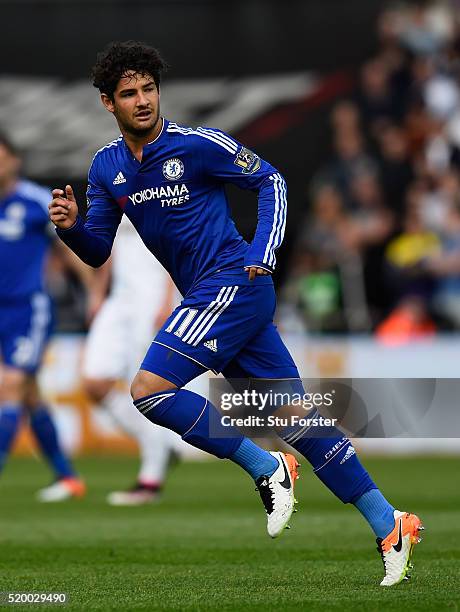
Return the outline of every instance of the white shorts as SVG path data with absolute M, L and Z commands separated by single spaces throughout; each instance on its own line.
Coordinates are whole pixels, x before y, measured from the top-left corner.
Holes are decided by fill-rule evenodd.
M 149 303 L 146 308 L 142 309 L 116 297 L 109 297 L 104 303 L 94 320 L 92 324 L 87 338 L 82 367 L 83 375 L 88 378 L 100 379 L 123 380 L 131 381 L 138 369 L 155 333 L 154 326 L 155 311 Z

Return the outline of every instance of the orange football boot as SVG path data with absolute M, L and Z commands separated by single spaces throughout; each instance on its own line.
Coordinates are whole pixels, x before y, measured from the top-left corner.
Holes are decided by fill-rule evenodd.
M 409 570 L 413 567 L 411 560 L 414 546 L 421 541 L 419 534 L 424 528 L 419 517 L 414 514 L 394 510 L 395 527 L 384 539 L 380 538 L 377 539 L 377 549 L 380 553 L 383 561 L 385 571 L 385 575 L 380 584 L 382 586 L 392 586 L 410 578 Z

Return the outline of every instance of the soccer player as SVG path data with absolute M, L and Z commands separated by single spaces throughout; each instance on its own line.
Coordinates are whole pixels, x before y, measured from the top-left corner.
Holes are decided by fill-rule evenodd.
M 150 343 L 153 333 L 160 328 L 172 310 L 175 288 L 164 268 L 149 254 L 131 223 L 125 215 L 121 222 L 114 245 L 111 259 L 98 271 L 93 287 L 93 297 L 90 301 L 97 312 L 88 334 L 83 363 L 83 386 L 92 400 L 108 411 L 119 425 L 138 442 L 141 463 L 136 484 L 133 488 L 125 491 L 114 491 L 108 495 L 108 504 L 132 506 L 148 503 L 158 499 L 172 454 L 173 433 L 163 428 L 148 423 L 132 404 L 129 392 L 119 388 L 119 381 L 130 382 Z M 110 295 L 106 298 L 108 286 L 111 286 Z M 123 182 L 123 178 L 119 176 L 118 181 Z
M 234 430 L 231 438 L 221 420 L 215 417 L 216 409 L 208 400 L 183 388 L 187 382 L 209 369 L 231 378 L 264 379 L 302 389 L 297 368 L 273 324 L 275 296 L 271 275 L 276 265 L 276 250 L 282 242 L 286 217 L 286 183 L 274 167 L 218 129 L 183 127 L 160 116 L 159 89 L 164 63 L 156 50 L 140 42 L 111 43 L 98 57 L 93 70 L 93 84 L 99 89 L 103 105 L 116 119 L 122 135 L 98 151 L 89 170 L 87 223 L 80 218 L 71 186 L 54 190 L 49 213 L 60 237 L 88 264 L 99 267 L 108 257 L 123 213 L 130 219 L 148 248 L 166 268 L 184 297 L 154 339 L 131 386 L 134 404 L 149 420 L 178 432 L 185 441 L 218 457 L 227 458 L 240 465 L 254 478 L 267 512 L 268 533 L 275 538 L 286 525 L 293 510 L 293 487 L 297 469 L 293 456 L 277 452 L 267 452 Z M 349 440 L 335 427 L 324 428 L 313 437 L 307 428 L 298 427 L 282 433 L 284 439 L 309 461 L 318 477 L 342 502 L 356 505 L 376 533 L 386 569 L 382 585 L 394 585 L 406 577 L 413 545 L 418 541 L 419 517 L 395 510 L 386 500 L 359 461 Z M 258 193 L 258 224 L 251 244 L 243 240 L 233 222 L 223 186 L 229 182 Z M 126 182 L 120 183 L 115 179 L 122 175 Z M 210 437 L 210 421 L 214 429 Z
M 28 415 L 31 428 L 43 453 L 55 474 L 55 483 L 37 492 L 38 499 L 45 502 L 58 501 L 83 495 L 85 491 L 84 483 L 78 478 L 70 461 L 61 448 L 50 412 L 40 395 L 36 377 L 52 327 L 52 313 L 50 299 L 44 288 L 44 265 L 51 242 L 59 243 L 54 238 L 48 215 L 50 191 L 36 184 L 19 178 L 20 158 L 13 145 L 5 136 L 0 135 L 0 407 L 0 471 L 2 470 L 19 428 L 23 415 Z

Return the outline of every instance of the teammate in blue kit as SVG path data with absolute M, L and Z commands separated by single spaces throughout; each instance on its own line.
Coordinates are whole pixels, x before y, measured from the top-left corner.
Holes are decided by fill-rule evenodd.
M 87 222 L 80 218 L 71 185 L 54 191 L 49 213 L 62 240 L 89 265 L 98 266 L 107 260 L 122 215 L 126 213 L 146 245 L 169 272 L 184 298 L 154 339 L 132 384 L 133 403 L 148 420 L 178 432 L 187 442 L 218 457 L 228 458 L 243 467 L 255 480 L 267 513 L 269 534 L 275 538 L 287 524 L 293 510 L 296 463 L 292 455 L 265 451 L 234 429 L 232 438 L 216 416 L 216 408 L 206 399 L 183 388 L 186 383 L 209 369 L 228 377 L 255 380 L 267 379 L 298 391 L 302 388 L 297 368 L 273 324 L 275 296 L 271 275 L 276 266 L 276 251 L 283 239 L 286 217 L 286 184 L 278 170 L 220 130 L 201 127 L 194 129 L 168 121 L 159 114 L 159 86 L 164 63 L 156 50 L 139 42 L 112 43 L 99 57 L 93 71 L 93 84 L 100 90 L 103 106 L 114 115 L 123 135 L 96 152 L 89 173 Z M 386 569 L 382 585 L 394 585 L 406 576 L 413 545 L 417 540 L 420 520 L 414 515 L 396 511 L 385 499 L 359 461 L 349 440 L 335 427 L 324 428 L 313 437 L 307 428 L 298 427 L 280 434 L 311 463 L 316 474 L 342 502 L 355 504 L 375 530 Z M 251 244 L 244 241 L 232 221 L 224 187 L 227 182 L 258 193 L 258 224 Z M 215 437 L 210 436 L 209 425 L 212 419 Z
M 52 327 L 51 301 L 44 288 L 44 263 L 54 237 L 47 213 L 50 192 L 37 184 L 19 179 L 20 159 L 14 147 L 6 137 L 0 135 L 0 472 L 3 467 L 17 433 L 23 415 L 28 413 L 31 428 L 55 475 L 56 482 L 38 492 L 38 498 L 42 501 L 57 501 L 84 494 L 84 484 L 76 475 L 70 461 L 61 449 L 54 424 L 47 408 L 40 396 L 36 376 Z

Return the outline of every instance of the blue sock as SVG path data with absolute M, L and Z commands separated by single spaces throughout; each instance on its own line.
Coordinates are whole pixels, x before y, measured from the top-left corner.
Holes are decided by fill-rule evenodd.
M 220 458 L 229 458 L 236 452 L 244 438 L 236 428 L 222 426 L 221 416 L 213 404 L 203 397 L 191 391 L 184 389 L 171 389 L 140 398 L 134 401 L 136 408 L 148 419 L 152 422 L 172 430 L 181 435 L 182 439 L 193 446 L 210 453 Z
M 345 504 L 353 503 L 369 490 L 377 488 L 373 481 L 359 460 L 352 444 L 336 427 L 315 427 L 309 430 L 310 435 L 314 435 L 315 437 L 305 437 L 308 433 L 299 428 L 295 430 L 290 428 L 288 435 L 282 435 L 283 439 L 305 457 L 311 464 L 316 475 L 326 486 L 333 493 Z M 320 435 L 326 437 L 316 437 Z
M 315 473 L 330 490 L 344 503 L 353 503 L 367 520 L 377 537 L 385 538 L 394 526 L 393 507 L 387 502 L 360 462 L 353 446 L 348 438 L 342 436 L 340 431 L 334 428 L 324 428 L 326 434 L 335 433 L 335 438 L 295 438 L 300 435 L 300 430 L 296 432 L 291 430 L 285 439 L 312 464 Z M 314 434 L 318 436 L 319 428 L 315 428 Z
M 366 492 L 358 499 L 353 503 L 369 523 L 375 534 L 379 538 L 385 538 L 393 529 L 395 524 L 394 517 L 394 508 L 385 498 L 379 490 L 375 488 Z
M 267 451 L 260 448 L 248 439 L 243 437 L 237 429 L 222 425 L 221 416 L 213 404 L 201 396 L 191 391 L 184 389 L 173 389 L 148 396 L 134 401 L 135 405 L 142 414 L 151 421 L 172 430 L 181 435 L 182 439 L 193 446 L 210 453 L 220 458 L 228 458 L 242 467 L 255 479 L 262 475 L 271 475 L 278 466 L 277 460 Z
M 21 417 L 21 409 L 19 405 L 15 404 L 5 404 L 0 405 L 0 470 L 3 468 L 19 428 Z
M 75 472 L 69 460 L 64 453 L 60 446 L 55 426 L 48 411 L 44 406 L 40 406 L 31 413 L 30 420 L 31 428 L 38 442 L 43 453 L 49 462 L 56 474 L 57 478 L 75 477 Z
M 248 438 L 244 438 L 239 447 L 229 458 L 246 470 L 255 481 L 261 476 L 271 476 L 278 467 L 278 462 L 276 458 L 272 456 L 269 452 L 259 447 Z

